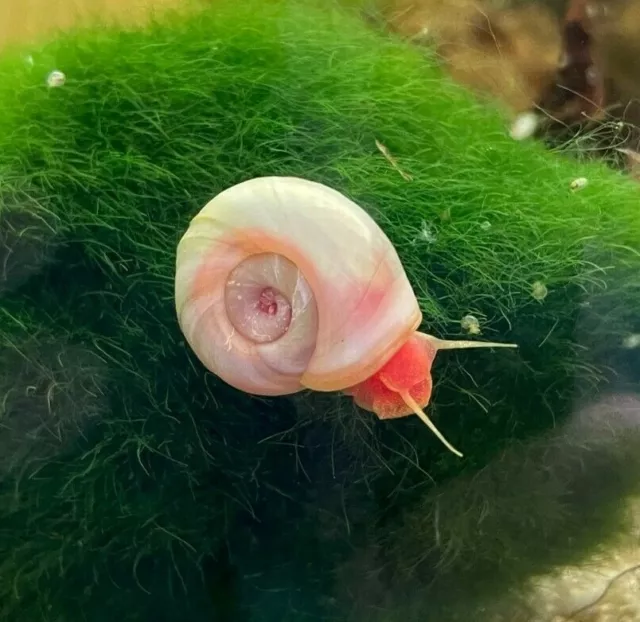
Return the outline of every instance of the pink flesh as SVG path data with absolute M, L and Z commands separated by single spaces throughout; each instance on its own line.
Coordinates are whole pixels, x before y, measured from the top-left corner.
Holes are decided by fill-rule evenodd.
M 239 264 L 229 275 L 225 289 L 225 305 L 229 319 L 238 332 L 246 338 L 257 343 L 271 343 L 286 333 L 291 323 L 292 315 L 292 309 L 290 301 L 277 289 L 266 284 L 264 275 L 261 270 L 265 255 L 259 254 L 250 257 Z
M 245 285 L 241 287 L 228 286 L 225 295 L 227 312 L 233 324 L 241 335 L 257 343 L 268 343 L 274 341 L 288 331 L 291 320 L 292 311 L 290 302 L 279 292 L 272 288 L 259 285 Z
M 415 333 L 390 360 L 370 378 L 344 392 L 353 397 L 357 405 L 376 414 L 381 419 L 397 418 L 414 414 L 413 410 L 407 405 L 401 394 L 408 393 L 422 409 L 429 403 L 432 390 L 431 367 L 437 351 L 427 340 L 419 338 L 417 333 Z

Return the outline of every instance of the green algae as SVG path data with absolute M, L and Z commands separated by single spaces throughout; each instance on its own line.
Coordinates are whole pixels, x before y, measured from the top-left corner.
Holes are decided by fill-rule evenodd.
M 294 2 L 220 3 L 192 18 L 169 17 L 140 31 L 107 29 L 67 35 L 32 53 L 33 67 L 18 52 L 0 61 L 0 177 L 6 197 L 25 197 L 22 217 L 15 199 L 5 200 L 0 215 L 5 245 L 34 257 L 28 272 L 7 273 L 0 289 L 0 337 L 3 393 L 34 391 L 40 402 L 16 401 L 11 417 L 49 411 L 82 433 L 42 452 L 37 442 L 4 472 L 0 498 L 0 617 L 9 620 L 135 620 L 288 619 L 346 617 L 342 601 L 334 600 L 335 570 L 351 559 L 354 547 L 384 547 L 373 563 L 391 573 L 403 567 L 401 551 L 428 545 L 435 516 L 416 522 L 414 512 L 457 477 L 473 492 L 474 475 L 504 448 L 553 428 L 582 400 L 615 381 L 638 386 L 619 347 L 625 335 L 638 331 L 640 224 L 637 187 L 601 165 L 584 163 L 510 140 L 502 117 L 443 76 L 432 58 L 370 30 L 343 10 Z M 332 185 L 371 212 L 398 249 L 424 311 L 426 331 L 446 339 L 462 336 L 461 319 L 470 313 L 480 319 L 482 338 L 519 343 L 518 352 L 450 352 L 440 354 L 433 369 L 436 389 L 430 411 L 446 437 L 466 454 L 463 462 L 448 454 L 416 419 L 379 423 L 336 395 L 264 400 L 238 394 L 205 372 L 182 340 L 172 307 L 175 248 L 191 217 L 215 194 L 233 184 L 258 175 L 297 175 Z M 460 524 L 452 538 L 464 558 L 496 563 L 490 531 L 479 543 L 473 513 L 452 509 Z M 526 556 L 544 547 L 546 534 L 576 528 L 542 491 L 538 511 L 526 507 L 529 519 L 542 526 Z M 236 564 L 242 575 L 244 610 L 234 610 L 224 586 Z M 615 522 L 612 513 L 583 522 L 587 541 Z M 45 76 L 54 68 L 66 73 L 65 86 L 48 89 Z M 502 542 L 516 541 L 520 522 L 497 521 L 495 529 L 512 529 Z M 11 453 L 16 434 L 0 436 L 0 451 Z M 538 280 L 548 288 L 545 300 L 536 300 L 531 289 Z M 405 177 L 383 156 L 375 141 L 388 148 Z M 590 180 L 584 189 L 572 193 L 570 183 L 580 176 Z M 61 380 L 56 351 L 70 355 Z M 514 553 L 507 569 L 533 564 Z M 500 495 L 489 486 L 486 504 Z M 427 591 L 418 581 L 411 593 Z

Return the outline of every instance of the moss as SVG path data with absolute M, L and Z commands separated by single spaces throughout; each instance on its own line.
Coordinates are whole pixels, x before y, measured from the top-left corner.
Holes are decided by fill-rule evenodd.
M 443 77 L 432 58 L 370 30 L 343 10 L 287 1 L 218 3 L 195 17 L 167 17 L 140 30 L 105 29 L 68 34 L 32 53 L 33 67 L 23 61 L 24 50 L 5 54 L 0 63 L 0 177 L 7 196 L 23 198 L 2 209 L 2 241 L 28 229 L 14 224 L 34 218 L 48 226 L 20 242 L 33 267 L 2 289 L 0 332 L 3 361 L 21 360 L 29 374 L 6 364 L 0 386 L 27 392 L 31 376 L 60 373 L 50 348 L 68 353 L 63 367 L 77 382 L 62 381 L 51 415 L 83 431 L 73 441 L 43 454 L 33 442 L 19 470 L 7 469 L 0 493 L 0 614 L 4 619 L 93 620 L 208 620 L 226 610 L 220 588 L 239 566 L 250 614 L 261 620 L 334 613 L 332 570 L 350 557 L 353 546 L 392 539 L 399 521 L 452 478 L 470 477 L 509 444 L 538 435 L 568 414 L 575 398 L 585 399 L 624 370 L 618 346 L 625 334 L 638 331 L 640 221 L 637 217 L 637 188 L 605 168 L 550 154 L 537 144 L 516 144 L 509 140 L 501 116 Z M 461 335 L 460 319 L 469 312 L 479 318 L 484 337 L 520 343 L 520 351 L 441 353 L 434 368 L 436 388 L 431 409 L 445 435 L 466 454 L 463 462 L 446 453 L 418 420 L 378 422 L 335 395 L 263 400 L 241 395 L 209 376 L 184 344 L 175 320 L 172 283 L 176 244 L 192 216 L 219 190 L 257 175 L 299 175 L 334 186 L 371 211 L 397 247 L 425 312 L 425 330 L 443 338 Z M 63 88 L 47 88 L 46 75 L 56 68 L 68 77 Z M 405 180 L 376 147 L 376 140 L 385 145 L 411 180 Z M 549 295 L 540 302 L 531 295 L 536 280 L 545 283 Z M 100 399 L 86 398 L 98 366 Z M 585 176 L 590 184 L 579 192 L 570 192 L 570 181 Z M 22 400 L 25 418 L 43 405 Z

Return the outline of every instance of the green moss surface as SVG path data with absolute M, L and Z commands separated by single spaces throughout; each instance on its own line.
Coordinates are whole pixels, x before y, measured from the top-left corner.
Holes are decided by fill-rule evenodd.
M 433 58 L 375 32 L 345 11 L 296 2 L 221 2 L 191 18 L 173 17 L 139 31 L 98 30 L 67 35 L 40 49 L 6 54 L 0 61 L 0 249 L 3 269 L 0 282 L 0 469 L 0 618 L 4 620 L 243 620 L 364 619 L 367 603 L 353 609 L 340 575 L 354 563 L 359 573 L 378 576 L 388 611 L 408 619 L 404 604 L 420 619 L 454 620 L 455 604 L 473 608 L 475 599 L 535 569 L 574 557 L 618 524 L 613 501 L 600 499 L 605 510 L 586 516 L 570 493 L 574 469 L 562 465 L 550 491 L 544 482 L 545 460 L 536 457 L 520 479 L 493 465 L 500 486 L 477 476 L 507 448 L 556 426 L 580 403 L 607 387 L 635 389 L 638 379 L 633 352 L 620 350 L 624 336 L 640 331 L 640 221 L 638 188 L 606 168 L 548 153 L 540 145 L 512 143 L 500 115 L 442 76 Z M 332 185 L 371 212 L 397 247 L 421 303 L 427 332 L 447 338 L 461 337 L 460 319 L 470 312 L 480 320 L 483 339 L 517 342 L 520 350 L 440 353 L 433 370 L 436 387 L 430 411 L 446 437 L 466 454 L 462 461 L 447 453 L 416 417 L 381 423 L 338 396 L 311 395 L 265 400 L 239 394 L 207 374 L 181 338 L 172 301 L 175 248 L 191 217 L 215 194 L 235 183 L 260 175 L 297 175 Z M 432 611 L 429 590 L 443 565 L 474 578 L 475 592 L 462 605 L 457 590 L 441 591 Z M 437 513 L 427 511 L 440 496 L 447 500 L 457 528 L 433 547 Z M 428 550 L 428 572 L 409 572 L 418 562 L 405 551 Z M 513 491 L 529 484 L 539 491 L 538 502 L 525 504 Z M 55 68 L 67 74 L 64 87 L 47 88 L 46 75 Z M 479 507 L 496 517 L 485 531 L 476 529 Z M 534 282 L 544 282 L 549 294 L 541 302 L 531 294 Z M 405 174 L 401 176 L 375 145 L 384 144 Z M 589 184 L 577 193 L 569 189 L 574 178 L 587 176 Z M 525 527 L 535 540 L 519 549 Z M 579 548 L 564 537 L 579 532 Z

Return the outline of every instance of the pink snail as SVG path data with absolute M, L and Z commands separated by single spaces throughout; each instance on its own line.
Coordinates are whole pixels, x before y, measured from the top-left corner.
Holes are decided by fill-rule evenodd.
M 431 367 L 437 350 L 482 347 L 517 347 L 513 344 L 441 340 L 417 331 L 422 321 L 422 312 L 397 253 L 389 239 L 366 211 L 337 191 L 319 183 L 292 177 L 261 177 L 242 182 L 219 193 L 192 219 L 176 250 L 175 300 L 179 325 L 189 345 L 206 368 L 228 384 L 247 393 L 264 396 L 283 396 L 307 389 L 327 392 L 340 391 L 352 396 L 356 404 L 385 420 L 416 414 L 455 455 L 463 455 L 450 445 L 422 409 L 429 403 L 432 390 Z

